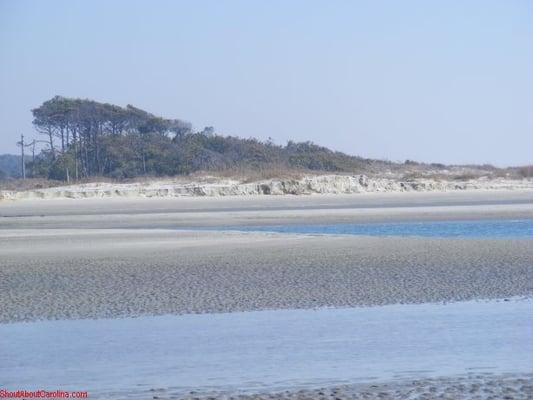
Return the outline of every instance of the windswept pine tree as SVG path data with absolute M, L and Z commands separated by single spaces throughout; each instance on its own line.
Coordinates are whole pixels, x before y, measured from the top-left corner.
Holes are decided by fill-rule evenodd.
M 66 98 L 57 95 L 32 111 L 34 119 L 33 123 L 39 133 L 43 134 L 48 144 L 48 149 L 42 153 L 39 161 L 40 173 L 56 179 L 64 179 L 69 172 L 76 178 L 105 175 L 132 176 L 149 173 L 159 173 L 155 170 L 149 171 L 148 164 L 164 151 L 165 147 L 171 146 L 173 138 L 182 136 L 191 131 L 191 125 L 181 120 L 164 119 L 130 105 L 123 108 L 115 105 L 88 100 Z

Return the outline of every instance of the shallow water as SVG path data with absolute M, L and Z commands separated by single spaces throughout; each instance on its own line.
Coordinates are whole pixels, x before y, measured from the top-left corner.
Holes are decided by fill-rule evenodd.
M 219 314 L 147 317 L 119 319 L 49 321 L 0 325 L 0 386 L 11 390 L 37 388 L 71 390 L 89 390 L 92 398 L 105 394 L 163 387 L 177 393 L 193 390 L 232 390 L 259 391 L 418 377 L 451 375 L 469 373 L 520 373 L 533 371 L 533 300 L 513 299 L 509 301 L 476 301 L 446 304 L 397 305 L 346 309 L 282 310 Z
M 482 238 L 533 238 L 533 219 L 517 219 L 510 220 L 500 219 L 498 220 L 454 221 L 435 221 L 392 223 L 365 223 L 351 224 L 347 223 L 331 224 L 298 224 L 230 227 L 229 230 L 273 232 L 288 233 L 321 234 L 340 234 L 374 236 L 410 236 L 435 237 Z

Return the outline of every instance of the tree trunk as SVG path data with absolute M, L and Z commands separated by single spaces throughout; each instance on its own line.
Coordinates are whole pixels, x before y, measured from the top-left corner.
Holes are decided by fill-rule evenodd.
M 61 145 L 62 153 L 66 152 L 65 151 L 65 142 L 64 127 L 62 127 L 60 128 L 61 140 Z
M 78 161 L 78 150 L 77 137 L 76 128 L 74 128 L 72 132 L 73 137 L 74 149 L 75 172 L 75 178 L 77 182 L 79 180 Z
M 53 132 L 51 128 L 49 127 L 47 131 L 49 138 L 49 143 L 52 156 L 52 159 L 55 161 L 56 158 L 54 145 L 53 138 Z

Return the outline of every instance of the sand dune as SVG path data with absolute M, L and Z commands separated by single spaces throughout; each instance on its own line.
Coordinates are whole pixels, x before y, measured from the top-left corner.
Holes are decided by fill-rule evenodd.
M 232 179 L 206 179 L 195 182 L 182 179 L 155 180 L 146 182 L 122 184 L 116 183 L 91 183 L 21 191 L 6 190 L 0 191 L 0 200 L 45 199 L 73 199 L 123 197 L 129 198 L 202 197 L 275 195 L 342 194 L 385 192 L 442 192 L 460 190 L 533 190 L 533 180 L 528 179 L 480 178 L 463 181 L 438 180 L 425 178 L 406 180 L 368 177 L 364 175 L 349 176 L 345 175 L 323 175 L 319 176 L 307 176 L 300 179 L 274 179 L 248 183 Z

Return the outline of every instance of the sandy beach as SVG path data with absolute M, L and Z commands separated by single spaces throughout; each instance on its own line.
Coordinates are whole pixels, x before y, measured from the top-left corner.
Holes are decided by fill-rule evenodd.
M 529 192 L 495 192 L 372 194 L 344 196 L 286 196 L 253 198 L 137 199 L 38 200 L 0 204 L 0 260 L 2 279 L 0 283 L 1 322 L 43 319 L 108 317 L 176 313 L 224 312 L 276 308 L 302 308 L 464 300 L 476 298 L 497 298 L 531 294 L 533 278 L 533 242 L 529 239 L 513 239 L 386 238 L 333 235 L 304 235 L 249 232 L 191 231 L 192 228 L 283 223 L 401 221 L 460 219 L 533 218 L 533 194 Z
M 310 195 L 201 197 L 189 198 L 114 198 L 6 201 L 0 202 L 0 229 L 99 228 L 123 228 L 134 229 L 216 227 L 232 225 L 284 224 L 303 223 L 380 222 L 466 219 L 533 218 L 533 190 L 486 190 L 468 191 L 443 192 L 365 193 L 346 195 Z
M 467 191 L 448 193 L 395 193 L 340 195 L 235 197 L 214 198 L 30 200 L 0 203 L 0 323 L 11 324 L 24 321 L 105 318 L 238 312 L 242 311 L 372 306 L 392 304 L 457 302 L 474 299 L 503 299 L 532 296 L 533 290 L 533 240 L 526 238 L 476 239 L 409 237 L 385 237 L 228 231 L 220 231 L 222 227 L 300 223 L 387 222 L 516 219 L 533 218 L 533 193 L 529 191 Z M 206 388 L 187 395 L 187 399 L 229 398 L 314 399 L 341 398 L 367 399 L 406 398 L 525 399 L 531 397 L 532 375 L 501 375 L 473 373 L 468 375 L 400 380 L 390 382 L 324 385 L 322 389 L 299 389 L 251 394 L 210 392 Z M 128 398 L 183 398 L 166 389 L 153 386 L 149 392 L 132 389 Z

